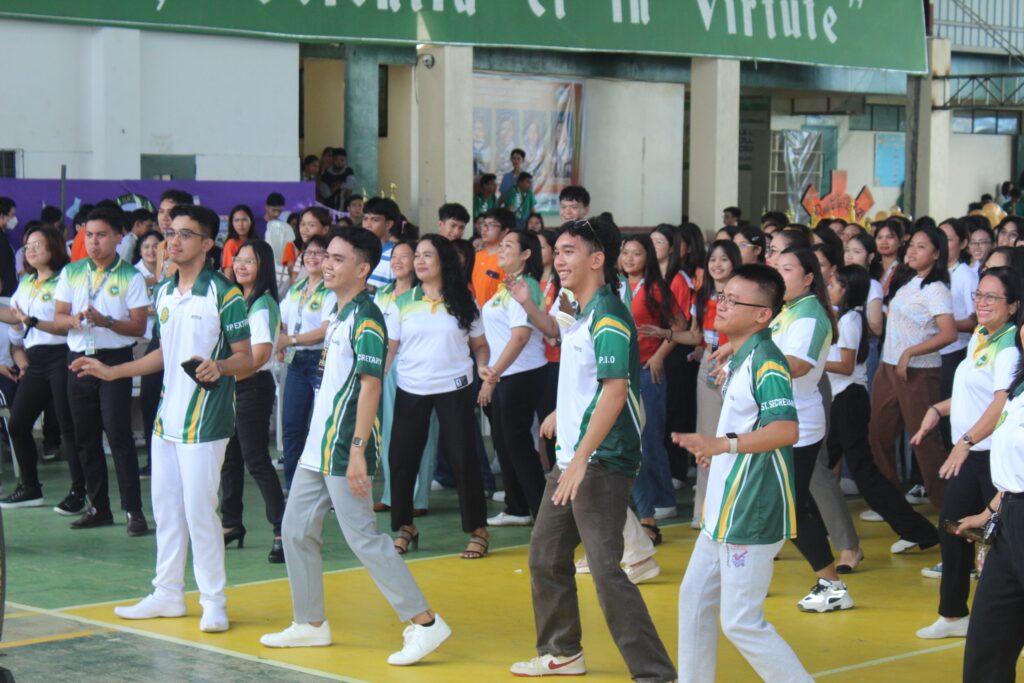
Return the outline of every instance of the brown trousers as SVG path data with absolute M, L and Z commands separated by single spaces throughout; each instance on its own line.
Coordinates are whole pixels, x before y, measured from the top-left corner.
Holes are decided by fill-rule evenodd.
M 895 366 L 881 362 L 874 378 L 871 391 L 871 412 L 869 432 L 869 441 L 875 463 L 882 474 L 899 488 L 900 484 L 896 469 L 896 443 L 904 427 L 911 436 L 917 431 L 929 407 L 940 400 L 941 368 L 908 368 L 906 382 L 899 377 Z M 939 429 L 934 429 L 913 450 L 930 500 L 937 510 L 941 508 L 948 482 L 940 478 L 938 472 L 947 456 Z

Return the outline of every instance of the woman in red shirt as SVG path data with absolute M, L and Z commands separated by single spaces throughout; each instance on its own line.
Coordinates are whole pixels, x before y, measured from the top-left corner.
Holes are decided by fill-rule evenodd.
M 225 276 L 234 281 L 232 265 L 234 258 L 243 244 L 254 235 L 255 218 L 251 208 L 243 204 L 234 206 L 229 214 L 228 227 L 228 235 L 223 247 L 222 258 L 222 270 Z
M 665 442 L 666 388 L 664 367 L 665 359 L 675 346 L 674 342 L 641 336 L 639 344 L 641 370 L 640 383 L 640 394 L 647 420 L 641 436 L 642 466 L 633 489 L 632 496 L 642 525 L 656 543 L 660 540 L 660 534 L 654 518 L 655 508 L 674 508 L 675 496 Z M 648 235 L 630 235 L 624 242 L 621 250 L 620 263 L 632 295 L 632 313 L 636 324 L 676 329 L 681 332 L 684 328 L 684 319 L 678 304 L 660 270 L 654 244 Z

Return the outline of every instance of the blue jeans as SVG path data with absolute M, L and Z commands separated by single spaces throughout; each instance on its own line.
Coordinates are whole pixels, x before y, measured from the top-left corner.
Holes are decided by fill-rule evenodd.
M 637 514 L 641 519 L 653 517 L 655 507 L 671 507 L 675 505 L 675 493 L 671 479 L 671 472 L 666 448 L 664 443 L 666 412 L 666 386 L 663 379 L 662 383 L 653 383 L 649 369 L 642 368 L 640 378 L 640 394 L 646 416 L 646 423 L 641 436 L 642 465 L 632 491 L 632 497 L 637 510 Z
M 315 384 L 321 351 L 301 350 L 296 352 L 288 368 L 283 395 L 282 416 L 283 457 L 284 461 L 285 489 L 289 488 L 304 446 L 314 405 Z

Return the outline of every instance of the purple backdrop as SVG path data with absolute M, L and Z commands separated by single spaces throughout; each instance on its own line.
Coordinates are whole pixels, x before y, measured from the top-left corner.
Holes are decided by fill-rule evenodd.
M 258 229 L 262 234 L 265 199 L 272 192 L 280 192 L 285 198 L 285 209 L 294 212 L 315 203 L 315 182 L 264 182 L 196 181 L 122 180 L 66 180 L 65 213 L 75 205 L 76 200 L 83 204 L 133 193 L 145 197 L 157 207 L 161 192 L 171 188 L 180 189 L 192 194 L 200 204 L 211 208 L 221 215 L 226 215 L 235 204 L 248 204 L 257 218 Z M 12 242 L 16 244 L 20 241 L 21 228 L 30 220 L 37 219 L 43 206 L 58 206 L 60 201 L 60 180 L 0 179 L 0 196 L 12 197 L 16 203 L 19 226 L 11 235 Z M 65 222 L 70 224 L 70 217 Z

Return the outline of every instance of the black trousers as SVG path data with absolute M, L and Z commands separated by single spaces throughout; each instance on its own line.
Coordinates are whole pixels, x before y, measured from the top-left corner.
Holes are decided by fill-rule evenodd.
M 270 372 L 264 370 L 236 383 L 236 429 L 227 446 L 221 474 L 222 495 L 221 514 L 223 527 L 229 529 L 242 525 L 244 479 L 245 468 L 256 482 L 264 501 L 266 518 L 273 528 L 275 536 L 280 536 L 285 504 L 281 484 L 271 460 L 269 448 L 269 425 L 275 397 L 275 383 Z
M 132 380 L 127 378 L 107 382 L 93 377 L 80 377 L 68 372 L 67 393 L 75 429 L 75 448 L 85 476 L 88 496 L 92 507 L 101 513 L 111 510 L 108 488 L 108 473 L 102 439 L 105 432 L 110 447 L 121 500 L 121 509 L 133 513 L 142 512 L 138 460 L 131 428 L 131 402 Z M 102 349 L 97 351 L 94 357 L 104 364 L 113 366 L 132 361 L 134 356 L 130 346 L 117 349 Z M 68 364 L 85 354 L 68 352 Z
M 696 420 L 696 381 L 698 365 L 687 359 L 693 350 L 692 346 L 677 346 L 667 356 L 664 363 L 666 402 L 664 440 L 672 477 L 686 482 L 689 463 L 689 454 L 671 440 L 671 432 L 690 433 L 695 432 Z
M 147 463 L 151 461 L 151 449 L 153 429 L 160 400 L 163 382 L 163 371 L 141 376 L 140 399 L 140 404 L 147 455 Z M 160 348 L 159 338 L 154 337 L 150 341 L 146 351 L 147 354 Z
M 939 515 L 940 522 L 947 520 L 957 521 L 963 517 L 980 514 L 995 496 L 995 488 L 991 481 L 989 451 L 972 451 L 956 476 L 951 479 Z M 940 586 L 939 615 L 953 619 L 969 615 L 968 604 L 971 580 L 970 574 L 974 566 L 977 546 L 956 535 L 941 531 L 940 537 L 943 568 Z
M 537 416 L 540 423 L 552 412 L 556 410 L 558 377 L 560 362 L 548 362 L 544 368 L 545 372 L 544 383 L 536 411 Z M 554 466 L 556 440 L 544 438 L 545 446 L 549 467 Z
M 851 475 L 865 500 L 872 510 L 880 514 L 899 537 L 919 544 L 924 547 L 935 545 L 939 540 L 936 528 L 929 520 L 915 510 L 902 493 L 877 468 L 869 445 L 868 436 L 870 417 L 870 400 L 866 387 L 854 383 L 833 398 L 827 446 L 830 467 L 834 466 L 844 455 Z
M 35 422 L 52 400 L 65 447 L 71 482 L 71 490 L 85 495 L 86 484 L 80 461 L 72 451 L 75 442 L 73 419 L 69 408 L 68 393 L 67 345 L 56 345 L 37 345 L 26 350 L 29 365 L 19 382 L 13 405 L 11 409 L 10 432 L 21 474 L 21 482 L 25 487 L 37 489 L 41 487 L 38 476 L 38 451 L 32 432 Z
M 1000 512 L 1002 519 L 993 544 L 986 557 L 975 596 L 967 634 L 963 673 L 963 683 L 1007 683 L 1015 680 L 1015 669 L 1024 644 L 1024 494 L 1018 492 L 1011 497 L 1005 494 Z
M 941 401 L 950 398 L 952 394 L 955 374 L 957 367 L 966 357 L 967 349 L 965 348 L 957 351 L 941 355 L 941 388 L 940 395 Z M 949 417 L 945 416 L 940 419 L 940 428 L 943 441 L 947 451 L 951 450 L 953 445 Z
M 416 395 L 397 389 L 394 409 L 395 419 L 392 431 L 389 458 L 392 500 L 391 507 L 391 522 L 393 531 L 413 523 L 413 493 L 426 441 L 431 413 L 436 410 L 439 422 L 441 441 L 453 472 L 458 493 L 463 531 L 469 533 L 486 525 L 486 501 L 474 443 L 475 403 L 477 394 L 472 385 L 456 391 L 433 395 Z
M 817 572 L 832 564 L 834 559 L 823 522 L 810 494 L 809 488 L 810 482 L 821 446 L 821 441 L 808 445 L 793 448 L 794 462 L 794 480 L 797 527 L 797 537 L 792 541 L 811 566 L 813 571 Z
M 508 514 L 520 516 L 532 515 L 536 520 L 545 484 L 545 478 L 539 455 L 535 447 L 532 430 L 533 422 L 541 397 L 541 388 L 545 380 L 546 367 L 542 366 L 536 369 L 502 377 L 500 382 L 496 385 L 491 406 L 491 423 L 496 453 L 502 470 L 505 493 L 505 509 Z

